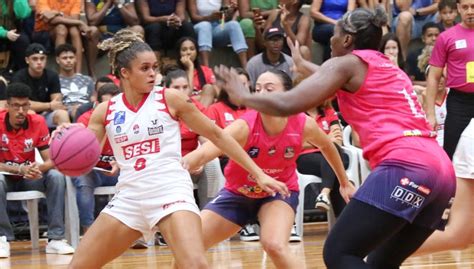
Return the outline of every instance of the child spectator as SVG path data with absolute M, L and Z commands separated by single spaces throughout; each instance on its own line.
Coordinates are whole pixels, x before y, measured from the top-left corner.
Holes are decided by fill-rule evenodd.
M 438 5 L 439 18 L 440 22 L 438 24 L 440 27 L 440 31 L 442 32 L 448 29 L 456 24 L 455 20 L 458 14 L 457 9 L 456 0 L 441 0 Z

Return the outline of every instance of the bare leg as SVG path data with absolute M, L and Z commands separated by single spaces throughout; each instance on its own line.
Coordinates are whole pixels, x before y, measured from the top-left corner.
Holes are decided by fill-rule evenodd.
M 245 69 L 247 65 L 247 51 L 243 51 L 239 53 L 238 54 L 239 60 L 241 67 Z
M 56 125 L 60 125 L 63 123 L 69 123 L 70 121 L 69 115 L 67 111 L 65 110 L 59 109 L 54 112 L 53 121 L 54 124 Z
M 209 66 L 209 53 L 210 55 L 209 51 L 201 51 L 199 52 L 200 56 L 200 60 L 201 58 L 202 65 Z
M 408 51 L 408 47 L 411 37 L 412 28 L 413 16 L 410 12 L 406 11 L 404 11 L 399 14 L 399 20 L 398 24 L 396 28 L 396 34 L 399 39 L 404 59 L 402 60 L 405 60 L 407 56 Z
M 97 46 L 99 42 L 101 33 L 99 32 L 98 28 L 94 26 L 90 26 L 91 30 L 90 35 L 88 38 L 87 47 L 87 63 L 89 75 L 94 78 L 96 77 L 95 74 L 95 66 L 98 53 L 98 48 Z
M 295 214 L 293 210 L 289 205 L 282 201 L 277 200 L 272 202 L 267 203 L 262 206 L 259 212 L 260 230 L 260 241 L 264 250 L 271 258 L 276 268 L 304 268 L 304 264 L 295 257 L 290 251 L 288 242 L 291 233 L 291 229 L 295 219 Z
M 62 44 L 66 43 L 66 41 L 68 34 L 68 29 L 65 25 L 61 24 L 59 24 L 55 26 L 53 30 L 53 38 L 55 42 L 55 47 L 56 47 Z
M 158 224 L 158 226 L 167 243 L 170 247 L 173 253 L 178 268 L 184 268 L 188 269 L 199 268 L 208 268 L 208 264 L 206 258 L 202 235 L 201 220 L 198 215 L 190 211 L 178 211 L 171 214 L 162 219 Z
M 71 40 L 72 44 L 76 49 L 76 55 L 75 53 L 76 59 L 76 64 L 75 69 L 76 73 L 81 73 L 82 71 L 83 51 L 83 46 L 81 36 L 81 34 L 79 30 L 76 26 L 71 26 L 73 27 L 69 27 L 69 33 L 71 37 Z
M 102 212 L 83 237 L 74 255 L 69 268 L 85 268 L 89 269 L 100 268 L 127 250 L 131 244 L 141 236 L 141 233 L 128 227 L 117 219 Z
M 307 46 L 300 46 L 300 52 L 303 58 L 308 61 L 312 61 L 312 56 L 311 49 Z
M 469 179 L 457 178 L 456 195 L 451 209 L 449 222 L 444 231 L 435 231 L 416 252 L 414 255 L 421 255 L 441 251 L 453 249 L 464 249 L 474 242 L 474 197 L 474 179 Z
M 217 244 L 222 241 L 229 238 L 238 232 L 241 228 L 240 226 L 226 219 L 220 215 L 210 210 L 201 210 L 202 229 L 203 233 L 204 245 L 206 250 Z

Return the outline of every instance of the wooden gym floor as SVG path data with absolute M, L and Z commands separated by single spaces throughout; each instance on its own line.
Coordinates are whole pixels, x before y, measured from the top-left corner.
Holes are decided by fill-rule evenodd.
M 258 242 L 243 242 L 234 239 L 224 242 L 208 251 L 208 259 L 212 268 L 220 269 L 241 268 L 250 269 L 257 268 L 261 269 L 274 267 L 270 259 L 266 256 Z M 42 239 L 39 251 L 32 251 L 30 242 L 11 242 L 11 257 L 7 259 L 0 259 L 0 269 L 10 268 L 19 269 L 66 268 L 72 256 L 44 254 L 44 250 L 46 242 Z M 463 269 L 474 268 L 474 244 L 469 249 L 462 251 L 450 251 L 419 257 L 411 258 L 406 261 L 402 268 L 407 269 Z M 168 247 L 160 247 L 156 246 L 143 250 L 135 250 L 131 249 L 105 267 L 117 269 L 128 268 L 138 269 L 153 268 L 171 268 L 172 260 L 171 252 Z M 325 268 L 322 258 L 322 247 L 327 234 L 327 227 L 325 223 L 319 224 L 305 224 L 305 232 L 304 241 L 300 243 L 291 243 L 291 250 L 299 257 L 304 260 L 307 268 Z

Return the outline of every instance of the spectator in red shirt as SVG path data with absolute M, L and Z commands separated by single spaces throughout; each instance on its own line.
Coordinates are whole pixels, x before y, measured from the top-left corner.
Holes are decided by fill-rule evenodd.
M 63 241 L 65 237 L 64 222 L 64 199 L 66 186 L 65 177 L 55 169 L 49 155 L 49 148 L 48 143 L 50 138 L 48 128 L 43 117 L 39 115 L 26 113 L 31 105 L 29 98 L 30 88 L 24 83 L 12 83 L 7 88 L 7 110 L 0 113 L 0 130 L 1 140 L 0 169 L 10 175 L 0 174 L 0 241 L 4 241 L 0 245 L 0 257 L 10 257 L 9 246 L 5 239 L 14 240 L 13 230 L 8 217 L 6 207 L 6 193 L 10 191 L 18 191 L 37 190 L 46 193 L 46 198 L 48 214 L 48 235 L 49 241 L 46 247 L 46 253 L 57 254 L 70 254 L 75 251 L 70 245 Z M 38 165 L 35 160 L 35 148 L 38 149 L 44 163 Z

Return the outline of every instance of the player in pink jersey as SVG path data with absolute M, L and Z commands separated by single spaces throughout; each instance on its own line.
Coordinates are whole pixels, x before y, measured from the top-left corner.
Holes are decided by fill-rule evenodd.
M 436 128 L 435 106 L 437 94 L 437 86 L 443 77 L 443 68 L 447 67 L 447 77 L 446 84 L 450 89 L 446 102 L 446 117 L 444 127 L 444 142 L 443 146 L 449 156 L 453 156 L 453 162 L 457 179 L 456 196 L 452 206 L 450 222 L 444 232 L 435 232 L 416 253 L 423 254 L 450 249 L 464 249 L 474 242 L 474 227 L 473 223 L 474 215 L 474 152 L 473 141 L 474 133 L 473 129 L 474 107 L 474 0 L 457 0 L 457 6 L 461 19 L 461 23 L 454 26 L 442 33 L 436 42 L 430 61 L 430 65 L 425 106 L 430 123 Z
M 184 121 L 188 126 L 222 148 L 226 154 L 240 163 L 254 176 L 261 188 L 275 195 L 276 191 L 286 197 L 290 194 L 284 184 L 266 175 L 245 153 L 235 140 L 217 127 L 200 112 L 186 95 L 177 91 L 155 87 L 156 71 L 158 64 L 155 55 L 150 47 L 135 33 L 129 30 L 121 30 L 110 39 L 101 44 L 102 49 L 108 49 L 112 70 L 120 77 L 123 93 L 97 106 L 90 119 L 88 128 L 95 133 L 99 141 L 103 141 L 106 134 L 109 139 L 117 162 L 121 169 L 117 186 L 118 192 L 95 221 L 82 239 L 69 267 L 74 268 L 100 268 L 123 252 L 142 235 L 149 238 L 158 228 L 164 236 L 174 255 L 177 268 L 208 268 L 204 249 L 199 211 L 192 196 L 192 183 L 188 173 L 181 167 L 179 124 L 176 119 Z
M 290 197 L 273 196 L 260 188 L 250 174 L 237 164 L 231 160 L 225 169 L 226 184 L 214 200 L 209 203 L 201 213 L 205 248 L 209 248 L 233 235 L 250 220 L 258 218 L 260 222 L 260 241 L 264 249 L 271 258 L 277 268 L 303 268 L 303 264 L 292 255 L 288 244 L 298 202 L 299 187 L 296 172 L 296 160 L 303 147 L 317 146 L 323 153 L 335 171 L 341 182 L 349 193 L 355 191 L 354 187 L 350 184 L 336 148 L 312 118 L 307 117 L 304 113 L 288 117 L 276 117 L 250 110 L 224 130 L 235 138 L 246 151 L 251 158 L 267 173 L 281 182 L 285 183 L 291 193 Z M 266 72 L 260 75 L 256 83 L 256 92 L 260 95 L 265 95 L 270 92 L 282 92 L 288 90 L 292 87 L 292 80 L 286 73 L 275 69 Z M 211 143 L 206 143 L 197 150 L 183 158 L 183 162 L 188 165 L 191 171 L 220 155 L 221 151 Z
M 438 145 L 414 92 L 409 77 L 384 55 L 376 51 L 382 35 L 382 27 L 388 21 L 385 12 L 379 8 L 373 12 L 365 9 L 357 9 L 346 14 L 336 25 L 334 35 L 331 39 L 332 57 L 319 68 L 313 65 L 315 73 L 288 92 L 265 95 L 251 95 L 244 92 L 234 72 L 222 66 L 216 70 L 221 85 L 229 94 L 233 102 L 270 114 L 282 116 L 304 111 L 319 104 L 332 95 L 337 94 L 342 115 L 359 135 L 365 158 L 369 160 L 372 169 L 371 173 L 345 208 L 326 240 L 323 254 L 327 268 L 398 268 L 407 257 L 411 254 L 437 229 L 444 229 L 448 216 L 450 203 L 455 191 L 454 171 L 447 155 Z M 302 60 L 303 64 L 297 63 L 298 68 L 312 65 Z M 292 52 L 299 53 L 295 45 Z

